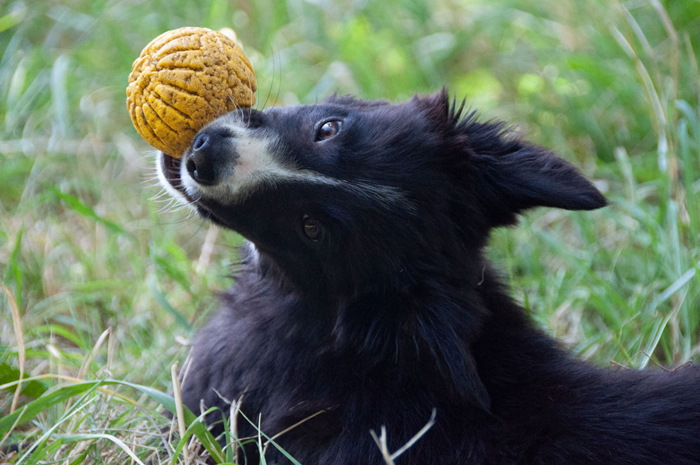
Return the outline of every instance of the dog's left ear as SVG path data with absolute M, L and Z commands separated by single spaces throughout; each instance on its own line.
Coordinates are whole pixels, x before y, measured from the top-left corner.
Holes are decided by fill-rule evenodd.
M 432 121 L 438 122 L 450 135 L 456 156 L 449 165 L 451 170 L 461 171 L 454 163 L 467 167 L 470 174 L 462 182 L 471 184 L 473 194 L 480 198 L 487 216 L 491 217 L 491 226 L 512 224 L 516 219 L 516 215 L 529 208 L 543 206 L 575 210 L 590 210 L 603 207 L 608 204 L 603 195 L 574 166 L 545 149 L 512 136 L 501 123 L 477 122 L 474 112 L 462 118 L 463 105 L 449 99 L 447 91 L 444 87 L 440 93 L 419 100 L 427 117 Z
M 560 208 L 570 210 L 592 210 L 606 206 L 607 202 L 605 198 L 592 183 L 587 180 L 574 166 L 541 147 L 516 140 L 506 142 L 500 141 L 492 147 L 499 147 L 501 151 L 483 153 L 476 146 L 471 157 L 471 163 L 475 177 L 476 193 L 483 201 L 487 209 L 496 216 L 494 226 L 511 223 L 516 218 L 512 217 L 529 208 L 541 206 Z

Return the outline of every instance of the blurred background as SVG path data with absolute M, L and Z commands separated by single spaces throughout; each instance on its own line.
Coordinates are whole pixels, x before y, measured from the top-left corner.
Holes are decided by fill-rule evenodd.
M 602 211 L 577 213 L 541 209 L 528 214 L 517 228 L 495 232 L 489 253 L 517 298 L 544 328 L 583 358 L 637 368 L 658 363 L 673 367 L 698 358 L 700 329 L 700 199 L 700 137 L 698 53 L 700 46 L 700 2 L 696 0 L 495 0 L 285 0 L 203 1 L 183 0 L 0 0 L 0 279 L 13 297 L 0 296 L 0 384 L 16 381 L 24 357 L 25 376 L 49 375 L 26 389 L 20 405 L 61 382 L 57 375 L 93 379 L 107 376 L 168 391 L 171 363 L 185 358 L 189 338 L 216 305 L 213 293 L 228 287 L 240 237 L 218 230 L 162 197 L 154 179 L 153 150 L 135 133 L 125 107 L 125 88 L 132 63 L 149 40 L 170 29 L 186 26 L 233 28 L 255 68 L 259 85 L 257 108 L 319 101 L 335 91 L 395 101 L 439 90 L 443 85 L 487 119 L 502 119 L 513 124 L 532 141 L 551 148 L 581 168 L 614 203 Z M 16 434 L 42 434 L 64 407 L 49 407 Z M 145 414 L 137 408 L 119 422 L 101 419 L 100 428 L 125 430 Z M 103 398 L 90 407 L 96 414 L 73 428 L 87 428 L 114 405 Z M 7 387 L 0 395 L 1 412 L 9 411 L 15 387 Z M 11 311 L 11 300 L 17 303 L 23 337 L 19 339 Z M 97 446 L 86 447 L 79 454 L 90 454 Z

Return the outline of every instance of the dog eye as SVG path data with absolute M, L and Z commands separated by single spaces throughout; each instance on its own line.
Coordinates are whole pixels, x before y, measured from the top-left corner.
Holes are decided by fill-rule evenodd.
M 303 226 L 303 231 L 306 237 L 311 240 L 315 242 L 319 241 L 322 235 L 322 229 L 321 225 L 318 221 L 313 219 L 305 214 L 302 220 Z
M 322 141 L 330 139 L 338 134 L 342 126 L 342 122 L 338 120 L 332 120 L 324 123 L 318 130 L 316 136 L 316 141 Z

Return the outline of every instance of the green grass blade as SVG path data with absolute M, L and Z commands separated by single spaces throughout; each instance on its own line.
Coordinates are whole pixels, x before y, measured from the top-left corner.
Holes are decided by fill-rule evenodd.
M 158 289 L 157 282 L 155 275 L 151 274 L 148 278 L 148 285 L 149 289 L 163 309 L 167 312 L 172 315 L 177 323 L 188 331 L 192 331 L 192 326 L 183 315 L 179 311 L 172 307 L 162 292 Z
M 20 370 L 4 362 L 0 364 L 0 385 L 3 385 L 15 382 L 19 379 Z M 23 381 L 22 394 L 30 397 L 37 398 L 44 394 L 47 390 L 47 387 L 42 383 L 36 380 L 32 380 L 25 383 Z M 7 390 L 15 390 L 8 387 Z
M 201 425 L 204 418 L 210 413 L 219 409 L 215 407 L 212 407 L 196 418 L 196 420 L 191 423 L 186 430 L 184 436 L 180 440 L 173 454 L 172 464 L 175 465 L 177 460 L 190 437 L 194 434 L 199 425 Z M 217 458 L 221 462 L 224 458 L 224 454 L 214 458 Z
M 183 406 L 185 418 L 185 423 L 209 453 L 213 457 L 218 457 L 223 458 L 224 454 L 222 448 L 198 417 L 193 414 L 186 406 Z M 107 380 L 104 384 L 111 384 L 129 386 L 145 394 L 150 397 L 175 415 L 177 410 L 174 398 L 162 392 L 152 388 L 123 381 L 115 380 Z
M 23 236 L 25 231 L 24 227 L 21 227 L 15 240 L 15 243 L 10 254 L 10 258 L 5 272 L 4 281 L 5 283 L 9 283 L 10 277 L 14 277 L 15 281 L 14 295 L 17 305 L 21 310 L 22 306 L 22 300 L 21 302 L 22 293 L 17 291 L 22 289 L 22 273 L 19 264 Z
M 38 414 L 59 403 L 97 387 L 103 382 L 99 381 L 90 381 L 71 385 L 64 386 L 47 391 L 44 395 L 26 405 L 25 407 L 13 413 L 0 418 L 0 436 L 5 434 L 20 417 L 18 425 L 26 422 L 30 420 Z
M 91 434 L 74 434 L 62 436 L 60 437 L 64 442 L 73 441 L 77 441 L 100 440 L 98 439 L 109 440 L 115 444 L 131 457 L 131 459 L 141 465 L 145 465 L 144 464 L 125 443 L 113 435 L 104 433 L 93 433 Z
M 76 395 L 95 389 L 99 386 L 114 385 L 122 385 L 130 387 L 139 391 L 157 402 L 172 413 L 176 413 L 175 400 L 170 396 L 158 390 L 145 386 L 118 380 L 98 380 L 82 382 L 59 387 L 49 391 L 39 398 L 31 402 L 21 409 L 0 419 L 0 436 L 4 435 L 16 422 L 20 425 L 30 420 L 38 414 L 59 403 L 67 400 Z M 212 457 L 225 457 L 222 448 L 200 420 L 184 406 L 185 422 Z M 10 386 L 15 383 L 5 385 Z
M 99 381 L 79 392 L 84 392 L 83 396 L 68 409 L 55 424 L 52 425 L 38 440 L 33 443 L 23 456 L 19 459 L 18 464 L 22 463 L 24 459 L 29 458 L 28 464 L 31 465 L 40 459 L 41 452 L 47 439 L 58 429 L 60 425 L 77 413 L 90 403 L 85 402 L 92 391 L 93 392 L 99 385 Z M 31 403 L 33 404 L 41 400 L 41 398 Z M 21 420 L 25 420 L 24 415 Z M 27 408 L 22 410 L 26 412 Z
M 50 186 L 49 190 L 57 197 L 63 200 L 68 206 L 71 209 L 80 215 L 103 225 L 111 231 L 125 236 L 134 239 L 133 235 L 117 224 L 100 216 L 91 208 L 76 197 L 62 192 L 58 189 Z
M 241 411 L 238 413 L 255 428 L 258 434 L 259 438 L 263 437 L 267 440 L 294 465 L 301 465 L 298 461 L 268 436 L 260 429 L 260 426 L 253 422 Z M 259 447 L 262 455 L 262 445 L 259 439 Z M 263 458 L 261 455 L 261 461 Z

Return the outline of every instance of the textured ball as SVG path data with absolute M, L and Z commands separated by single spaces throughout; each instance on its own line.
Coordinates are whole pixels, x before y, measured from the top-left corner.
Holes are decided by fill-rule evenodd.
M 252 66 L 240 47 L 224 34 L 206 28 L 186 27 L 163 33 L 146 46 L 133 64 L 127 89 L 127 107 L 134 126 L 144 139 L 155 148 L 171 156 L 178 158 L 183 156 L 199 129 L 218 116 L 241 107 L 251 107 L 255 102 L 256 82 Z

